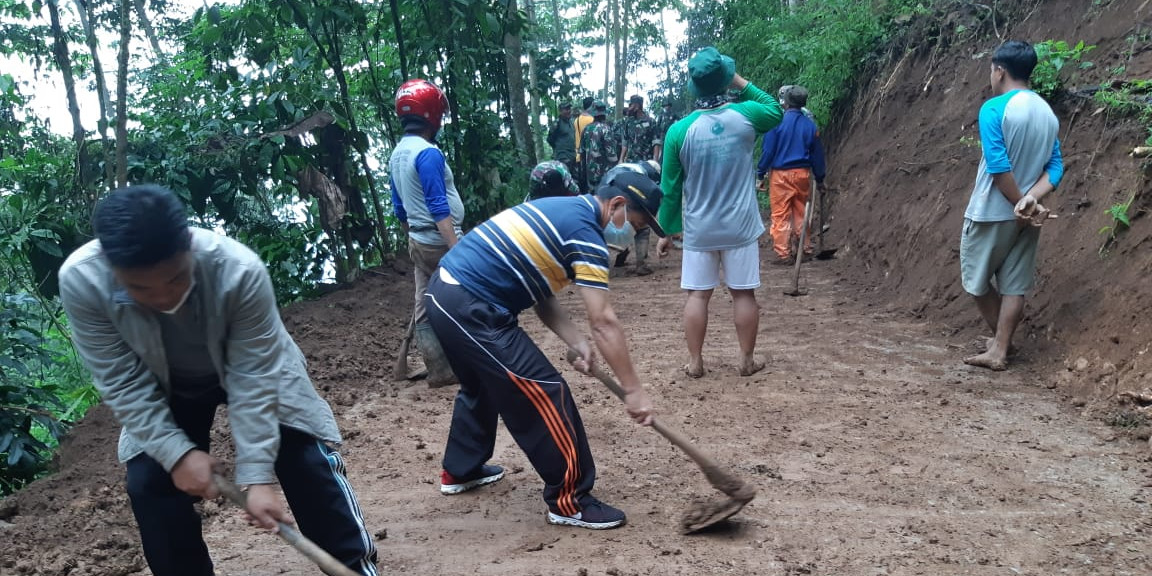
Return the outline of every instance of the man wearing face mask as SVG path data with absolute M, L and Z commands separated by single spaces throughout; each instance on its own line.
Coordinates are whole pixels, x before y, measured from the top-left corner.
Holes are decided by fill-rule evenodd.
M 625 524 L 625 513 L 591 496 L 596 471 L 580 416 L 566 381 L 519 325 L 518 315 L 532 307 L 543 323 L 580 356 L 572 363 L 577 370 L 588 372 L 596 355 L 581 329 L 574 324 L 555 296 L 574 283 L 583 302 L 596 347 L 624 386 L 626 411 L 638 424 L 651 424 L 652 406 L 630 359 L 626 337 L 608 299 L 609 257 L 602 230 L 610 221 L 621 228 L 627 220 L 637 227 L 651 226 L 657 235 L 663 234 L 654 217 L 662 196 L 659 187 L 646 176 L 634 173 L 621 175 L 589 195 L 537 199 L 508 209 L 470 231 L 443 259 L 427 290 L 426 302 L 431 325 L 446 348 L 453 350 L 449 360 L 460 381 L 439 483 L 442 494 L 456 494 L 503 479 L 503 468 L 486 463 L 493 456 L 499 416 L 544 482 L 543 497 L 548 508 L 546 519 L 549 524 L 596 529 L 614 528 Z
M 211 231 L 188 228 L 184 204 L 170 191 L 160 186 L 144 185 L 117 189 L 99 203 L 92 221 L 97 238 L 76 250 L 60 269 L 61 300 L 73 331 L 74 343 L 102 397 L 122 426 L 118 455 L 126 465 L 126 487 L 140 531 L 145 558 L 155 576 L 213 576 L 213 565 L 201 533 L 201 520 L 192 504 L 219 496 L 212 477 L 219 463 L 209 453 L 210 430 L 219 404 L 226 404 L 235 450 L 235 482 L 248 486 L 246 510 L 254 524 L 274 530 L 277 521 L 292 523 L 272 485 L 278 480 L 302 533 L 358 574 L 375 576 L 376 553 L 344 471 L 343 459 L 329 446 L 342 440 L 330 407 L 316 393 L 306 371 L 304 357 L 283 326 L 265 264 L 249 248 Z

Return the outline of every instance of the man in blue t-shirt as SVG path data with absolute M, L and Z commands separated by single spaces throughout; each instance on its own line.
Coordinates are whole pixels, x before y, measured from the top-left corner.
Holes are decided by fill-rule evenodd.
M 984 103 L 979 115 L 982 156 L 975 185 L 965 214 L 960 251 L 962 283 L 965 290 L 973 296 L 982 316 L 995 335 L 987 341 L 986 352 L 963 359 L 965 363 L 994 370 L 1005 370 L 1013 334 L 1023 314 L 1024 297 L 1034 286 L 1036 250 L 1040 228 L 1050 213 L 1039 201 L 1058 185 L 1064 173 L 1058 138 L 1059 122 L 1047 103 L 1029 88 L 1029 78 L 1038 60 L 1032 45 L 1010 40 L 999 47 L 991 59 L 990 84 L 996 96 Z
M 625 389 L 626 412 L 638 423 L 651 424 L 652 407 L 630 358 L 625 334 L 610 304 L 607 289 L 610 256 L 601 230 L 611 221 L 616 225 L 651 226 L 658 235 L 663 235 L 654 217 L 662 196 L 659 187 L 643 174 L 624 174 L 590 195 L 543 198 L 512 207 L 471 230 L 441 261 L 440 267 L 429 283 L 426 300 L 429 318 L 437 337 L 451 353 L 449 361 L 460 382 L 444 457 L 440 489 L 443 494 L 456 494 L 502 479 L 503 468 L 486 463 L 493 454 L 499 416 L 545 483 L 543 496 L 548 508 L 548 523 L 595 529 L 615 528 L 626 523 L 625 513 L 591 496 L 596 474 L 585 431 L 571 392 L 562 376 L 519 325 L 518 314 L 531 306 L 544 324 L 580 355 L 572 366 L 587 374 L 594 361 L 594 350 L 555 296 L 572 283 L 583 300 L 596 346 Z

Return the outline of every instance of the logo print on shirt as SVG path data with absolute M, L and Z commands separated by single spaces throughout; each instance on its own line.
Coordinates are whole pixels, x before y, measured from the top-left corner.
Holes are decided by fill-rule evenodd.
M 717 122 L 712 125 L 711 132 L 715 135 L 719 135 L 724 132 L 725 129 L 722 123 Z

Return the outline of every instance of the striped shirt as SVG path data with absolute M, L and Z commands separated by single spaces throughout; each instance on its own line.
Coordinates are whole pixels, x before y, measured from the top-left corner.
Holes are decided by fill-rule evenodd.
M 504 211 L 470 231 L 441 261 L 441 266 L 473 296 L 500 306 L 515 314 L 555 295 L 570 284 L 607 290 L 609 271 L 609 253 L 604 240 L 599 205 L 591 195 L 573 197 L 550 197 L 528 202 Z

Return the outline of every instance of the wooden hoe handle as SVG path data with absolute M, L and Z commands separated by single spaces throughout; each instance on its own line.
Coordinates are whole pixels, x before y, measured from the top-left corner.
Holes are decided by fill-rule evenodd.
M 328 576 L 362 576 L 347 567 L 291 526 L 282 522 L 277 522 L 278 528 L 278 535 L 286 542 L 314 563 Z M 214 480 L 217 487 L 226 499 L 242 509 L 246 509 L 247 495 L 234 483 L 215 473 Z
M 680 433 L 664 424 L 653 416 L 651 423 L 651 427 L 691 458 L 701 469 L 712 486 L 728 495 L 741 500 L 749 500 L 756 493 L 750 486 L 746 486 L 743 481 L 724 470 Z M 602 382 L 612 393 L 620 399 L 624 401 L 625 393 L 622 387 L 598 365 L 594 364 L 590 373 Z M 575 351 L 569 349 L 567 357 L 570 363 L 579 356 Z

